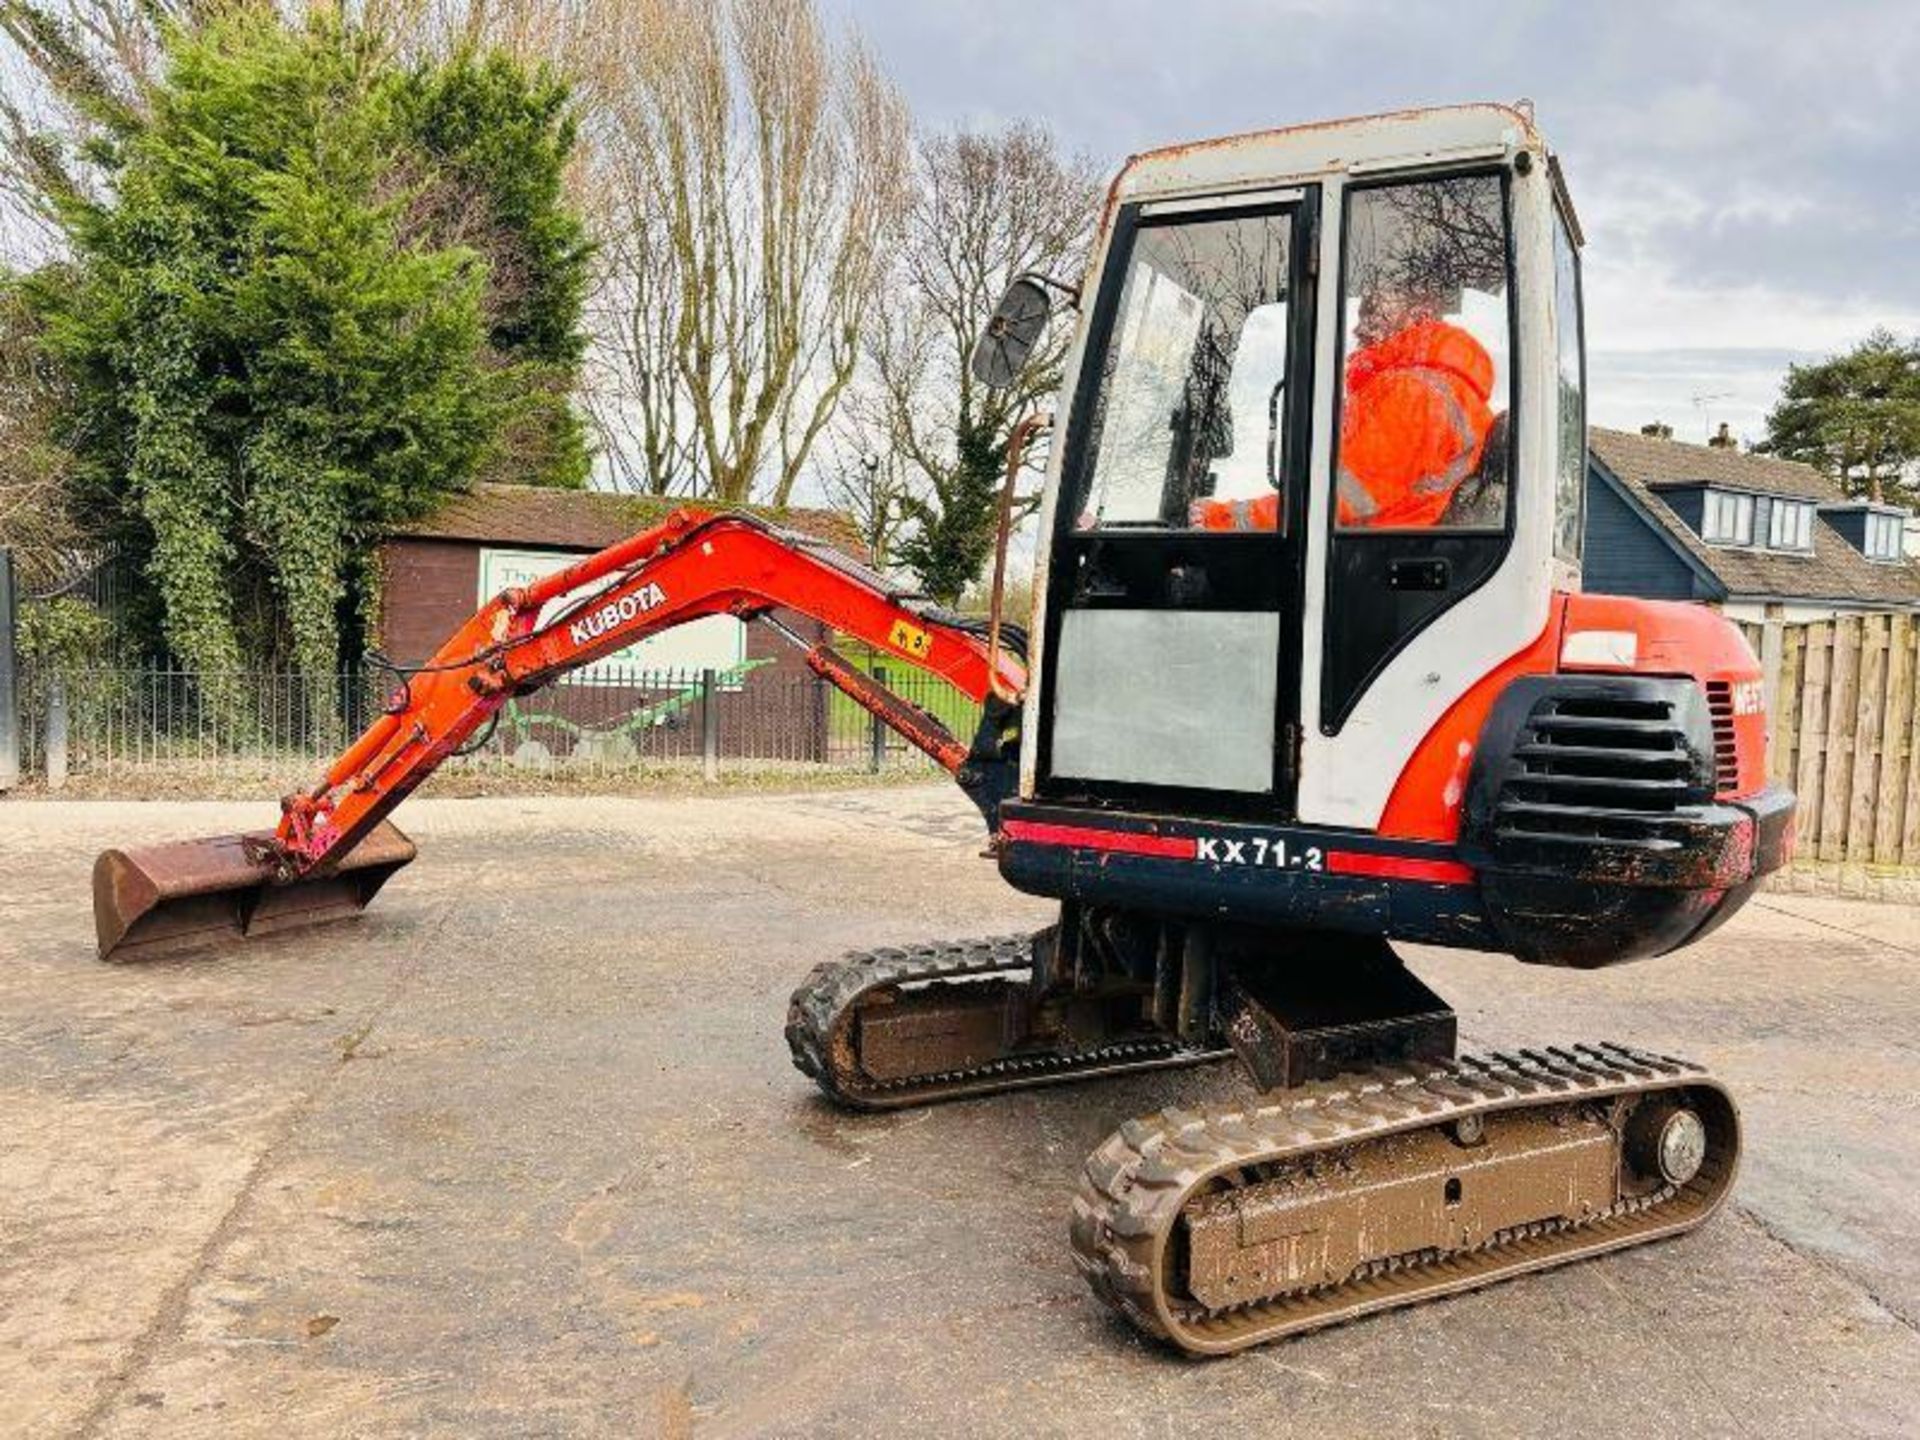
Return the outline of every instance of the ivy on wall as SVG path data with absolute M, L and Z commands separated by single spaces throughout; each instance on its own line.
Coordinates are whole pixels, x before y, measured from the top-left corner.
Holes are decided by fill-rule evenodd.
M 26 601 L 20 605 L 15 639 L 19 657 L 24 663 L 64 667 L 82 665 L 96 658 L 108 642 L 108 622 L 94 607 L 68 596 Z
M 589 456 L 566 399 L 581 353 L 579 318 L 587 256 L 580 224 L 563 206 L 560 181 L 573 141 L 564 85 L 504 57 L 471 53 L 400 69 L 379 37 L 326 10 L 292 23 L 269 7 L 235 7 L 167 35 L 164 69 L 145 113 L 97 156 L 112 175 L 105 199 L 68 198 L 61 213 L 73 254 L 24 282 L 49 352 L 68 368 L 72 395 L 61 425 L 80 506 L 119 547 L 139 556 L 160 601 L 160 645 L 205 677 L 284 663 L 317 680 L 355 658 L 374 599 L 370 551 L 381 535 L 484 473 L 525 483 L 582 484 Z M 333 687 L 311 685 L 327 706 Z

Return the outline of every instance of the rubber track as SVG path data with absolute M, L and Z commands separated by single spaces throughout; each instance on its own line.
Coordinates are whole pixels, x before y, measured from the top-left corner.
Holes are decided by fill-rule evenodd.
M 1502 1279 L 1691 1229 L 1708 1218 L 1728 1193 L 1738 1158 L 1738 1114 L 1724 1088 L 1691 1063 L 1610 1043 L 1465 1057 L 1440 1064 L 1387 1066 L 1286 1092 L 1263 1104 L 1237 1112 L 1199 1113 L 1170 1109 L 1126 1124 L 1091 1155 L 1072 1211 L 1071 1236 L 1076 1263 L 1094 1291 L 1144 1330 L 1195 1354 L 1220 1354 L 1404 1304 L 1477 1288 Z M 1621 1203 L 1587 1221 L 1532 1224 L 1498 1234 L 1476 1249 L 1412 1255 L 1374 1262 L 1340 1283 L 1215 1312 L 1167 1293 L 1170 1241 L 1184 1207 L 1215 1177 L 1284 1164 L 1302 1157 L 1478 1115 L 1669 1091 L 1684 1091 L 1708 1113 L 1709 1152 L 1701 1171 L 1683 1188 L 1668 1186 Z
M 881 1110 L 1116 1074 L 1179 1067 L 1227 1058 L 1231 1050 L 1194 1048 L 1171 1038 L 1139 1038 L 1076 1051 L 1025 1050 L 982 1066 L 887 1082 L 874 1082 L 834 1056 L 850 1054 L 850 1046 L 838 1043 L 863 997 L 885 987 L 971 980 L 975 977 L 1030 970 L 1032 936 L 1017 934 L 857 952 L 816 966 L 791 997 L 785 1031 L 795 1067 L 816 1081 L 831 1098 L 854 1109 Z

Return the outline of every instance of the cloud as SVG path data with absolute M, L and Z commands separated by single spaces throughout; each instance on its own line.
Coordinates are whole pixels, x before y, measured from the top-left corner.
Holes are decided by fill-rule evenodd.
M 1188 0 L 1180 5 L 1142 0 L 925 0 L 825 0 L 863 28 L 922 116 L 938 125 L 1033 117 L 1107 165 L 1156 143 L 1417 104 L 1527 96 L 1563 157 L 1588 237 L 1590 337 L 1597 356 L 1669 356 L 1674 364 L 1595 370 L 1596 414 L 1652 404 L 1690 412 L 1691 395 L 1738 384 L 1743 422 L 1757 427 L 1789 355 L 1819 354 L 1850 343 L 1876 324 L 1920 332 L 1920 165 L 1911 140 L 1920 130 L 1920 6 L 1828 0 L 1812 7 L 1795 0 L 1665 0 L 1661 3 L 1391 6 L 1370 0 Z M 1738 379 L 1690 380 L 1683 366 L 1739 351 Z

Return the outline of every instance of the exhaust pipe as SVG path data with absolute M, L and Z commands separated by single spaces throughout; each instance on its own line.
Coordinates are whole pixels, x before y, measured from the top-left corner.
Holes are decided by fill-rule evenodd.
M 399 829 L 384 820 L 350 851 L 321 870 L 292 880 L 276 880 L 272 861 L 262 858 L 274 837 L 272 832 L 235 834 L 101 853 L 94 866 L 93 893 L 99 957 L 117 962 L 146 960 L 235 940 L 359 915 L 392 875 L 415 858 L 416 847 Z

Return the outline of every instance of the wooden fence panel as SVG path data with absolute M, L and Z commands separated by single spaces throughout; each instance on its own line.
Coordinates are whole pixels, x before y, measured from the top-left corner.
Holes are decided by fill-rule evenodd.
M 1778 715 L 1785 737 L 1781 743 L 1779 764 L 1770 769 L 1770 775 L 1785 777 L 1790 783 L 1798 774 L 1804 735 L 1801 725 L 1801 708 L 1798 702 L 1804 680 L 1807 634 L 1805 627 L 1795 626 L 1785 632 Z
M 1805 673 L 1799 697 L 1800 715 L 1794 786 L 1799 802 L 1799 843 L 1803 853 L 1813 853 L 1818 844 L 1821 789 L 1826 729 L 1826 713 L 1833 628 L 1830 622 L 1817 622 L 1805 628 Z
M 1785 761 L 1791 733 L 1779 722 L 1782 713 L 1778 702 L 1782 690 L 1785 655 L 1784 626 L 1747 623 L 1740 626 L 1761 664 L 1763 698 L 1768 718 L 1767 747 L 1768 774 L 1779 773 Z
M 1860 618 L 1857 696 L 1850 739 L 1851 777 L 1842 854 L 1846 860 L 1863 861 L 1871 857 L 1875 823 L 1876 798 L 1880 794 L 1883 722 L 1885 707 L 1889 615 L 1868 615 Z
M 1913 672 L 1908 708 L 1909 716 L 1906 732 L 1907 760 L 1905 768 L 1905 791 L 1901 857 L 1903 865 L 1920 867 L 1920 653 L 1915 653 L 1908 662 Z M 1915 637 L 1916 648 L 1920 648 L 1920 623 L 1909 626 Z
M 1826 697 L 1817 859 L 1836 862 L 1843 859 L 1850 799 L 1853 752 L 1851 728 L 1854 720 L 1859 686 L 1861 627 L 1857 617 L 1846 617 L 1833 622 L 1829 693 Z
M 1790 625 L 1777 619 L 1741 626 L 1760 661 L 1769 719 L 1768 772 L 1776 780 L 1792 787 L 1798 796 L 1798 853 L 1802 858 L 1840 864 L 1920 867 L 1920 616 L 1877 614 Z
M 1913 781 L 1913 749 L 1910 737 L 1914 705 L 1915 637 L 1911 616 L 1897 615 L 1889 618 L 1884 717 L 1881 733 L 1881 782 L 1874 800 L 1872 858 L 1876 864 L 1896 865 L 1902 862 L 1902 826 L 1908 793 Z

